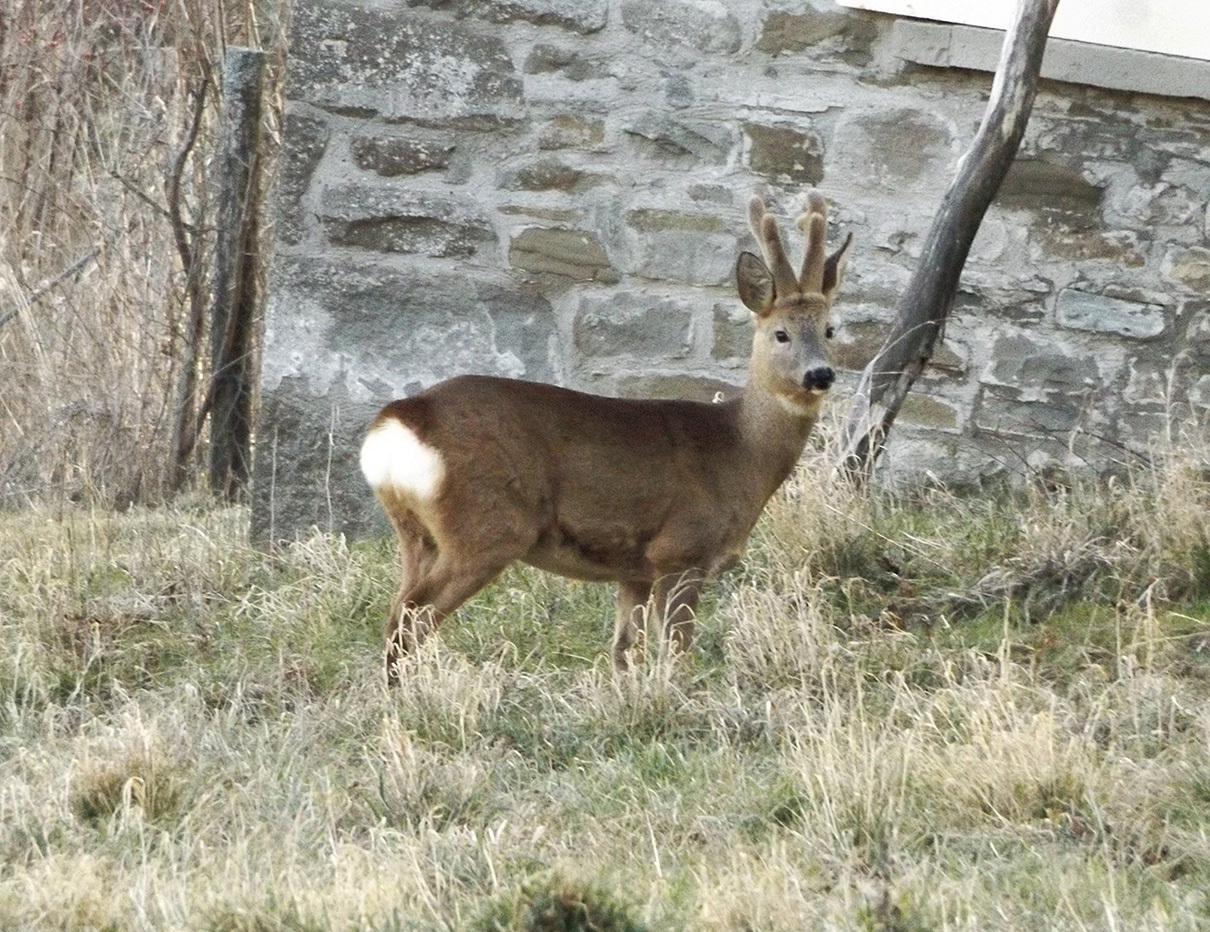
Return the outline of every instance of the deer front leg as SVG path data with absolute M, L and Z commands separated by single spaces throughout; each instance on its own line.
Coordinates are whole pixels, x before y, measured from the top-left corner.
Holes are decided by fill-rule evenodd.
M 645 581 L 619 582 L 613 654 L 615 668 L 618 673 L 628 672 L 632 662 L 630 654 L 632 649 L 640 660 L 643 652 L 651 584 Z
M 687 655 L 692 650 L 695 634 L 696 608 L 701 586 L 704 581 L 703 575 L 697 570 L 680 571 L 660 576 L 653 587 L 653 600 L 657 613 L 662 617 L 664 634 L 674 654 Z

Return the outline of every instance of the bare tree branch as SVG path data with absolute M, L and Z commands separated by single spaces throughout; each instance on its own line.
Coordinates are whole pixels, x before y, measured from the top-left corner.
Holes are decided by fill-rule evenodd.
M 863 372 L 844 427 L 841 469 L 860 480 L 866 478 L 882 449 L 904 399 L 930 358 L 945 324 L 969 250 L 983 218 L 1019 148 L 1035 97 L 1046 40 L 1059 0 L 1020 0 L 1014 19 L 1007 32 L 985 115 L 972 143 L 959 162 L 955 176 L 945 194 L 928 235 L 918 265 L 897 307 L 896 320 L 879 351 Z
M 78 258 L 70 265 L 33 291 L 24 302 L 27 307 L 33 307 L 63 282 L 80 271 L 100 253 L 100 246 L 94 246 Z M 0 313 L 0 328 L 2 328 L 19 313 L 20 307 L 12 307 Z

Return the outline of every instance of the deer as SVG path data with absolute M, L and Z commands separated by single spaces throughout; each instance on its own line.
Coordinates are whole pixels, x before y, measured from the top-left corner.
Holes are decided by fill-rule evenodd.
M 749 200 L 748 221 L 764 258 L 744 250 L 737 259 L 735 275 L 740 301 L 754 314 L 755 330 L 746 385 L 735 399 L 719 402 L 605 397 L 543 383 L 481 375 L 460 375 L 385 406 L 370 425 L 360 452 L 361 470 L 397 533 L 401 562 L 401 584 L 387 620 L 385 656 L 387 685 L 400 684 L 402 663 L 446 618 L 516 561 L 577 580 L 618 584 L 612 661 L 621 674 L 643 657 L 649 621 L 659 623 L 673 656 L 690 652 L 694 640 L 697 604 L 702 585 L 737 563 L 764 506 L 795 468 L 835 378 L 829 355 L 832 308 L 853 239 L 851 232 L 831 256 L 826 255 L 827 199 L 812 189 L 797 223 L 806 241 L 798 273 L 786 255 L 777 224 L 758 195 Z

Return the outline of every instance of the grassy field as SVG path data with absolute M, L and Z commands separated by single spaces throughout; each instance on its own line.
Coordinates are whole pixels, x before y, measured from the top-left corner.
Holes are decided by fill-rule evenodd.
M 245 544 L 247 513 L 196 502 L 117 515 L 80 507 L 0 513 L 0 929 L 405 930 L 1199 929 L 1210 925 L 1210 476 L 1205 454 L 1185 450 L 1134 483 L 976 498 L 934 493 L 903 501 L 795 482 L 774 500 L 740 569 L 723 580 L 702 612 L 702 633 L 692 664 L 654 656 L 638 671 L 618 679 L 607 661 L 613 592 L 517 568 L 467 606 L 408 664 L 406 686 L 389 693 L 381 683 L 380 630 L 395 584 L 393 541 L 350 544 L 322 535 L 272 553 Z

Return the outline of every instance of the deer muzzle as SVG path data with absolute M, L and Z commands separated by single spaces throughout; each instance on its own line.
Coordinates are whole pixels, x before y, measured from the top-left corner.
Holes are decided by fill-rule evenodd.
M 803 375 L 803 387 L 809 391 L 827 391 L 835 381 L 835 371 L 828 365 L 811 368 Z

